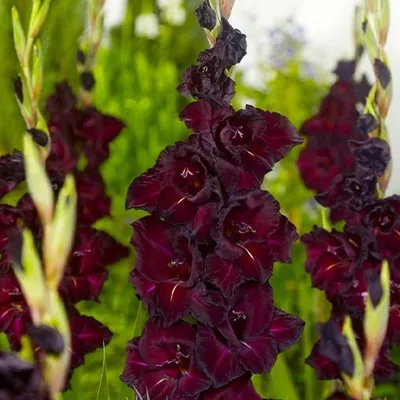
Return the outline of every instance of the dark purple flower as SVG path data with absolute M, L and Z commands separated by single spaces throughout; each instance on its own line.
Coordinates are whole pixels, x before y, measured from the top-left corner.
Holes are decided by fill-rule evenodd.
M 247 280 L 266 282 L 272 272 L 273 262 L 276 260 L 288 262 L 290 258 L 290 249 L 297 236 L 294 226 L 283 216 L 279 212 L 279 206 L 269 193 L 261 191 L 255 191 L 232 202 L 230 207 L 222 213 L 219 224 L 211 231 L 216 244 L 215 254 L 210 254 L 206 260 L 206 279 L 221 290 L 226 296 L 230 296 L 238 285 Z
M 24 167 L 23 154 L 16 150 L 11 154 L 0 156 L 0 199 L 3 197 L 25 179 L 25 174 Z
M 121 378 L 124 383 L 135 389 L 144 397 L 148 396 L 153 400 L 197 398 L 199 394 L 210 387 L 210 382 L 198 366 L 196 352 L 196 328 L 180 320 L 167 328 L 163 327 L 161 322 L 157 320 L 148 320 L 142 336 L 133 339 L 128 343 L 126 364 Z
M 284 318 L 275 314 L 272 297 L 272 290 L 268 284 L 245 284 L 237 289 L 230 303 L 228 319 L 215 329 L 202 326 L 198 328 L 196 344 L 197 344 L 199 365 L 210 379 L 215 387 L 219 387 L 240 376 L 250 372 L 259 374 L 269 372 L 273 365 L 280 350 L 280 345 L 284 348 L 298 340 L 302 330 L 302 323 L 296 323 L 297 329 L 285 329 L 284 332 L 278 328 L 279 323 L 272 324 L 274 316 L 286 326 L 290 325 L 283 322 Z
M 166 223 L 154 217 L 148 216 L 134 223 L 134 232 L 132 243 L 136 249 L 136 264 L 132 274 L 132 282 L 146 305 L 151 317 L 162 316 L 165 326 L 170 324 L 190 314 L 203 323 L 213 326 L 222 322 L 226 315 L 225 309 L 222 298 L 218 293 L 207 289 L 200 279 L 204 266 L 204 260 L 198 249 L 190 243 L 188 239 L 177 230 Z
M 200 206 L 209 200 L 213 193 L 218 194 L 219 189 L 217 180 L 210 175 L 209 167 L 198 146 L 198 137 L 192 136 L 189 142 L 179 142 L 172 146 L 167 147 L 160 155 L 154 167 L 135 179 L 129 187 L 126 204 L 126 208 L 141 208 L 150 212 L 154 212 L 172 223 L 183 223 L 188 222 L 194 218 Z
M 377 199 L 377 177 L 373 175 L 368 171 L 363 169 L 357 169 L 356 173 L 352 175 L 338 175 L 334 178 L 328 191 L 316 195 L 315 198 L 320 204 L 330 209 L 330 219 L 335 222 L 341 220 L 345 220 L 349 218 L 353 215 L 354 211 L 358 211 L 374 203 Z
M 387 168 L 391 158 L 390 152 L 390 148 L 388 142 L 379 138 L 371 138 L 361 142 L 352 142 L 351 145 L 352 150 L 353 150 L 357 165 L 364 169 L 368 171 L 372 174 L 378 177 L 382 176 Z
M 78 225 L 75 242 L 73 246 L 72 253 L 65 268 L 65 274 L 60 286 L 60 291 L 64 298 L 72 303 L 76 303 L 82 300 L 93 300 L 98 301 L 99 296 L 103 286 L 108 276 L 108 272 L 105 267 L 123 258 L 127 257 L 129 253 L 128 249 L 117 242 L 110 236 L 104 232 L 88 226 Z
M 319 228 L 315 228 L 312 232 L 303 236 L 301 241 L 304 243 L 307 257 L 306 262 L 306 270 L 310 274 L 313 286 L 325 291 L 329 299 L 335 299 L 339 296 L 343 295 L 353 284 L 355 270 L 366 262 L 367 255 L 362 243 L 362 238 L 357 236 L 335 231 L 329 232 Z
M 347 396 L 345 393 L 336 391 L 338 392 L 335 392 L 326 399 L 327 400 L 352 400 L 351 397 Z
M 86 108 L 88 109 L 81 110 L 79 116 L 75 133 L 76 138 L 82 142 L 82 149 L 87 158 L 89 167 L 92 168 L 96 168 L 109 157 L 109 143 L 118 136 L 125 127 L 124 122 L 110 115 L 104 114 L 94 108 Z
M 255 390 L 251 381 L 251 375 L 249 374 L 241 377 L 230 382 L 226 385 L 219 388 L 209 390 L 205 392 L 200 396 L 199 400 L 226 400 L 230 399 L 241 400 L 262 400 L 262 399 Z
M 377 200 L 374 204 L 354 214 L 348 225 L 349 231 L 361 226 L 374 238 L 376 250 L 382 258 L 391 258 L 397 255 L 400 243 L 400 196 L 394 195 L 387 198 Z

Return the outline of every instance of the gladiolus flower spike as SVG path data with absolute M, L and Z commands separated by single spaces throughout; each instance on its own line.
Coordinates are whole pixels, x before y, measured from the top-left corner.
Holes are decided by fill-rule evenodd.
M 268 282 L 275 261 L 290 262 L 290 249 L 297 237 L 294 225 L 279 212 L 279 203 L 268 193 L 260 189 L 264 175 L 295 146 L 302 142 L 295 129 L 284 116 L 249 106 L 236 112 L 230 103 L 234 94 L 234 82 L 227 74 L 227 69 L 240 62 L 246 52 L 246 36 L 232 26 L 223 18 L 215 46 L 200 53 L 198 66 L 189 66 L 177 91 L 196 100 L 182 110 L 180 118 L 192 132 L 188 138 L 164 149 L 153 167 L 133 181 L 128 190 L 126 207 L 146 210 L 152 214 L 133 223 L 132 244 L 136 251 L 136 264 L 131 273 L 131 280 L 150 317 L 141 336 L 133 338 L 128 344 L 126 364 L 121 379 L 145 399 L 147 395 L 153 400 L 170 399 L 213 400 L 229 398 L 252 400 L 261 399 L 252 386 L 251 375 L 270 372 L 279 353 L 296 343 L 304 327 L 301 320 L 275 307 L 272 290 Z M 210 12 L 207 0 L 200 12 Z M 191 324 L 184 320 L 189 316 L 197 322 Z M 205 16 L 201 13 L 200 24 L 204 25 Z

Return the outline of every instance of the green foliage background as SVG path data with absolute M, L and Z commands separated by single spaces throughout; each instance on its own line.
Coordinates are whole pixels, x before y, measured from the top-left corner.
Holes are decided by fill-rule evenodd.
M 109 231 L 122 242 L 128 244 L 132 232 L 129 224 L 140 216 L 140 212 L 125 212 L 124 205 L 127 188 L 132 179 L 152 166 L 159 152 L 167 145 L 186 136 L 188 132 L 177 116 L 186 102 L 175 90 L 180 80 L 180 74 L 187 66 L 196 62 L 198 52 L 206 46 L 204 35 L 195 20 L 193 10 L 199 2 L 186 0 L 187 18 L 183 26 L 172 26 L 163 21 L 154 0 L 129 0 L 123 24 L 111 30 L 98 58 L 95 74 L 98 83 L 95 90 L 95 104 L 100 109 L 123 119 L 127 126 L 123 133 L 112 145 L 110 159 L 102 169 L 113 204 L 113 217 L 99 222 L 98 226 Z M 133 392 L 119 381 L 125 359 L 126 342 L 141 332 L 147 315 L 136 298 L 128 280 L 134 257 L 132 253 L 131 258 L 110 267 L 110 277 L 103 290 L 100 304 L 85 303 L 78 307 L 84 312 L 92 315 L 113 329 L 114 337 L 109 347 L 87 356 L 85 365 L 75 371 L 71 390 L 62 397 L 67 400 L 116 399 L 133 399 Z M 303 363 L 316 339 L 315 322 L 325 320 L 329 312 L 324 296 L 312 289 L 310 281 L 304 270 L 304 251 L 301 243 L 294 245 L 291 265 L 276 265 L 272 282 L 277 306 L 302 318 L 307 324 L 300 343 L 280 357 L 271 374 L 254 378 L 255 385 L 263 396 L 291 400 L 314 400 L 326 397 L 333 386 L 317 381 L 313 370 Z M 303 77 L 301 66 L 303 61 L 301 47 L 284 70 L 273 72 L 265 68 L 265 82 L 256 89 L 246 86 L 241 75 L 237 74 L 237 102 L 244 98 L 250 98 L 259 107 L 285 114 L 297 128 L 316 108 L 326 89 L 325 80 Z M 44 95 L 48 95 L 56 82 L 67 78 L 76 89 L 78 76 L 75 61 L 78 39 L 84 29 L 85 0 L 54 0 L 42 40 L 45 53 L 45 84 Z M 0 124 L 0 154 L 19 147 L 23 129 L 23 124 L 13 95 L 11 81 L 18 71 L 12 40 L 10 10 L 12 5 L 17 5 L 25 22 L 30 11 L 27 0 L 0 0 L 0 74 L 3 84 L 0 94 L 1 113 Z M 319 212 L 310 201 L 312 194 L 305 189 L 298 176 L 295 163 L 300 149 L 296 149 L 276 167 L 276 171 L 266 178 L 264 186 L 280 201 L 283 212 L 297 225 L 299 233 L 308 232 L 320 219 Z M 135 36 L 135 18 L 143 12 L 154 12 L 161 18 L 160 36 L 153 40 Z

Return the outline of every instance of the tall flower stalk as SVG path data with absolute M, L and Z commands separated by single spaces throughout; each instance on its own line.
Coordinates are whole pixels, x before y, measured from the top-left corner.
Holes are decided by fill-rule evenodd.
M 154 167 L 134 180 L 128 190 L 126 207 L 146 210 L 151 214 L 133 223 L 134 233 L 131 241 L 136 251 L 136 264 L 131 274 L 131 281 L 145 305 L 150 318 L 141 336 L 133 338 L 128 345 L 123 381 L 144 397 L 148 394 L 153 400 L 176 399 L 209 400 L 223 398 L 261 399 L 252 386 L 251 375 L 270 372 L 279 354 L 297 341 L 303 329 L 303 322 L 274 306 L 272 289 L 268 283 L 275 261 L 290 262 L 290 249 L 297 236 L 294 226 L 279 211 L 279 205 L 269 193 L 260 189 L 265 174 L 295 146 L 302 142 L 294 127 L 281 115 L 249 106 L 236 112 L 231 105 L 236 83 L 227 75 L 227 71 L 240 62 L 246 53 L 246 36 L 232 27 L 223 15 L 215 15 L 215 11 L 206 0 L 196 13 L 201 26 L 207 29 L 212 47 L 201 52 L 196 65 L 190 66 L 183 74 L 183 83 L 177 88 L 181 94 L 196 99 L 180 113 L 180 118 L 192 132 L 186 141 L 178 142 L 162 151 Z
M 391 76 L 384 48 L 388 30 L 389 16 L 388 1 L 366 1 L 360 29 L 364 43 L 376 73 L 376 81 L 366 100 L 365 113 L 358 116 L 355 105 L 344 92 L 331 93 L 324 101 L 321 110 L 330 110 L 304 123 L 303 130 L 319 143 L 323 143 L 324 137 L 329 136 L 330 149 L 313 148 L 322 163 L 316 165 L 315 180 L 307 180 L 305 160 L 298 160 L 306 184 L 310 183 L 317 192 L 316 201 L 329 209 L 332 222 L 345 221 L 343 231 L 316 228 L 302 238 L 307 252 L 306 269 L 310 275 L 314 286 L 324 291 L 332 306 L 331 318 L 321 329 L 321 339 L 315 346 L 307 362 L 315 368 L 320 379 L 343 379 L 351 397 L 358 400 L 370 399 L 374 392 L 375 383 L 392 379 L 399 367 L 390 361 L 389 349 L 399 341 L 398 333 L 399 311 L 397 246 L 399 241 L 398 230 L 400 226 L 400 196 L 382 197 L 390 176 L 390 152 L 385 121 L 391 97 Z M 346 155 L 347 167 L 343 169 L 343 163 L 339 164 L 340 158 L 328 158 L 329 154 Z M 345 71 L 351 64 L 341 63 L 339 70 Z M 335 121 L 329 119 L 333 109 L 335 113 Z M 329 176 L 329 180 L 324 182 L 321 178 Z M 316 161 L 309 160 L 309 168 Z
M 37 253 L 32 232 L 26 228 L 22 228 L 20 248 L 15 249 L 14 258 L 14 271 L 29 307 L 33 324 L 36 328 L 33 340 L 40 343 L 49 327 L 54 330 L 46 345 L 42 344 L 43 353 L 43 374 L 50 398 L 55 399 L 65 386 L 70 362 L 70 345 L 71 339 L 67 314 L 58 290 L 71 249 L 74 236 L 76 216 L 76 190 L 73 176 L 68 174 L 55 204 L 52 186 L 46 173 L 45 162 L 49 147 L 49 135 L 45 121 L 38 107 L 42 85 L 42 60 L 40 43 L 37 38 L 45 21 L 50 5 L 50 0 L 34 0 L 28 31 L 26 37 L 21 25 L 17 8 L 12 8 L 12 15 L 15 46 L 23 76 L 16 81 L 16 97 L 27 127 L 27 132 L 24 137 L 25 172 L 29 190 L 39 215 L 44 232 L 42 245 L 43 253 L 43 266 Z M 61 334 L 62 346 L 56 351 L 50 348 L 57 334 Z

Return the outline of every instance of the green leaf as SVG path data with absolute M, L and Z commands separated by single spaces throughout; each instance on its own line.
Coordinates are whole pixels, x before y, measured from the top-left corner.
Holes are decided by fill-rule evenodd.
M 103 362 L 101 376 L 100 382 L 97 394 L 96 400 L 110 400 L 110 394 L 107 373 L 106 351 L 105 346 L 103 346 L 103 347 Z

